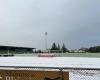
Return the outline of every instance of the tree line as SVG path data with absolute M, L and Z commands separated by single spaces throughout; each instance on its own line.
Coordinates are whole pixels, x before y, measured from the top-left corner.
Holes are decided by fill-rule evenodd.
M 99 53 L 100 51 L 100 46 L 96 46 L 88 48 L 88 52 L 95 53 Z
M 62 46 L 62 48 L 58 43 L 58 45 L 55 43 L 53 43 L 51 49 L 49 50 L 53 51 L 54 49 L 54 51 L 58 50 L 58 51 L 66 53 L 64 52 L 69 52 L 71 51 L 67 49 L 64 43 Z M 96 53 L 100 53 L 100 46 L 92 46 L 94 47 L 84 48 L 79 49 L 79 51 L 82 50 L 83 52 Z
M 61 47 L 58 43 L 58 45 L 54 42 L 52 45 L 51 50 L 50 48 L 50 52 L 65 52 L 63 53 L 68 52 L 70 51 L 66 48 L 66 47 L 64 43 L 63 44 Z
M 71 50 L 67 49 L 64 43 L 63 43 L 62 47 L 61 45 L 58 44 L 60 43 L 57 44 L 54 42 L 51 47 L 52 48 L 47 49 L 47 51 L 51 53 L 56 53 L 54 52 L 59 53 L 63 53 L 61 52 L 65 53 L 67 52 L 71 53 Z M 77 52 L 80 52 L 81 51 L 85 53 L 85 52 L 94 53 L 100 53 L 100 46 L 92 46 L 94 47 L 84 48 L 77 49 Z M 36 53 L 44 53 L 46 51 L 38 50 L 36 51 L 34 52 Z
M 100 53 L 100 46 L 92 46 L 94 47 L 84 48 L 79 49 L 79 50 L 83 50 L 84 52 L 95 53 Z

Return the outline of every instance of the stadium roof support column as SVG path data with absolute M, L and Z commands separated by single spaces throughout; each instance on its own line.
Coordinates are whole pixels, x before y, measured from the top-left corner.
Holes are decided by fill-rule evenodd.
M 7 49 L 7 54 L 10 55 L 9 50 L 9 46 Z

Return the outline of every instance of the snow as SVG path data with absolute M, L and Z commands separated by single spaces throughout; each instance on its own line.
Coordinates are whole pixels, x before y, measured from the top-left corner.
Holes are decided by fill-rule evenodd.
M 64 68 L 62 67 L 67 68 L 67 67 L 80 68 L 100 68 L 100 59 L 98 58 L 87 58 L 77 57 L 79 58 L 73 57 L 53 57 L 47 58 L 49 57 L 45 58 L 47 57 L 0 57 L 0 66 L 19 66 L 28 67 L 26 66 L 31 67 L 55 67 Z

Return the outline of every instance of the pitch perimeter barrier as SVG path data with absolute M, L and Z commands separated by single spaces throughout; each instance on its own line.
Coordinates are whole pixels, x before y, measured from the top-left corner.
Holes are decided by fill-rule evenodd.
M 0 80 L 100 80 L 100 69 L 98 68 L 70 68 L 72 67 L 67 68 L 51 67 L 30 67 L 26 66 L 28 67 L 16 66 L 18 67 L 12 66 L 0 66 Z

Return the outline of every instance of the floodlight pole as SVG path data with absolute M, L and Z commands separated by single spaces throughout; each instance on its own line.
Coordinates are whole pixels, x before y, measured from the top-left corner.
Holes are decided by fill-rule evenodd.
M 47 37 L 48 33 L 46 31 L 45 33 L 45 50 L 47 50 Z

